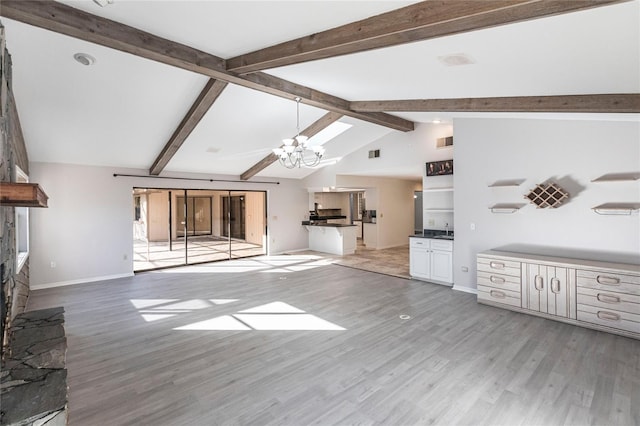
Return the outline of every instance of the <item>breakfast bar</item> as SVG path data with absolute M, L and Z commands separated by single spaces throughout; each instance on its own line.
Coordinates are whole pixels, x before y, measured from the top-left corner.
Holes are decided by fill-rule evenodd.
M 339 255 L 355 254 L 357 226 L 353 225 L 325 223 L 318 224 L 309 224 L 305 226 L 309 233 L 309 249 L 315 251 Z

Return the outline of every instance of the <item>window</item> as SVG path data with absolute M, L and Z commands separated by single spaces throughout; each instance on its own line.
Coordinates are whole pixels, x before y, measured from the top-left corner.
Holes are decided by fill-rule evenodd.
M 26 207 L 15 207 L 15 227 L 16 249 L 16 274 L 19 273 L 27 259 L 29 254 L 29 209 Z M 28 176 L 16 165 L 15 182 L 28 182 Z

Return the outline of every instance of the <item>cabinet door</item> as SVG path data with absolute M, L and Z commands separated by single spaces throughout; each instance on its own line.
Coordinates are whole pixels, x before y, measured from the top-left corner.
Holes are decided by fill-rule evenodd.
M 572 304 L 576 303 L 576 299 L 574 293 L 571 289 L 573 288 L 573 283 L 572 274 L 575 274 L 575 270 L 559 267 L 547 266 L 547 273 L 548 307 L 547 311 L 549 314 L 568 318 L 575 318 L 575 309 L 572 309 Z
M 527 281 L 526 286 L 528 294 L 528 309 L 535 311 L 568 318 L 575 318 L 575 285 L 573 276 L 575 276 L 575 270 L 566 268 L 533 264 L 527 264 Z
M 547 280 L 547 267 L 542 265 L 534 264 L 526 264 L 527 274 L 527 285 L 526 285 L 528 296 L 528 309 L 539 312 L 547 313 L 548 306 L 547 297 L 547 289 L 548 285 Z
M 430 278 L 430 259 L 429 252 L 428 248 L 415 247 L 411 247 L 410 252 L 410 275 L 425 278 Z
M 449 283 L 453 283 L 452 270 L 452 252 L 439 250 L 431 250 L 431 279 Z

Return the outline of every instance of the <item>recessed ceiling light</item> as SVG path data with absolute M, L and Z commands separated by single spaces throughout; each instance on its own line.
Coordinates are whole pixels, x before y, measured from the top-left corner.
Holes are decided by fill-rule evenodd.
M 216 147 L 210 147 L 206 149 L 207 154 L 208 153 L 218 153 L 220 150 L 220 148 Z
M 452 54 L 438 57 L 438 60 L 442 63 L 447 66 L 454 66 L 467 65 L 476 63 L 476 61 L 468 55 L 464 53 L 455 53 L 457 54 Z
M 83 65 L 88 66 L 93 65 L 96 61 L 96 59 L 92 56 L 88 54 L 84 53 L 77 53 L 72 57 L 78 62 Z
M 114 3 L 114 0 L 93 0 L 95 4 L 100 5 L 98 6 L 104 7 L 106 6 Z
M 441 122 L 441 120 L 439 119 L 436 119 L 432 120 L 432 123 L 435 124 L 440 124 Z

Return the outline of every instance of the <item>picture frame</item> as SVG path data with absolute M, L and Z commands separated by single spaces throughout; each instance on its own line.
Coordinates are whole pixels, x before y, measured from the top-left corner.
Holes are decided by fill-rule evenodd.
M 426 176 L 432 176 L 449 175 L 453 174 L 453 159 L 448 159 L 450 160 L 445 160 L 433 162 L 426 163 Z

